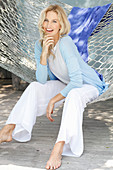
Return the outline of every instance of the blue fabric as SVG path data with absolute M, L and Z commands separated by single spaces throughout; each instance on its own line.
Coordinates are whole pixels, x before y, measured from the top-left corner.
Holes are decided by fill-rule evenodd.
M 112 3 L 102 6 L 98 6 L 91 8 L 85 8 L 73 7 L 68 17 L 68 19 L 71 25 L 71 29 L 69 34 L 68 34 L 72 39 L 77 47 L 79 52 L 81 56 L 85 62 L 88 62 L 88 39 L 89 37 L 103 17 L 109 8 L 111 4 Z M 96 71 L 100 79 L 103 80 L 103 76 L 101 75 Z
M 70 90 L 74 88 L 78 88 L 82 87 L 83 84 L 90 84 L 94 86 L 98 89 L 100 95 L 108 89 L 108 85 L 105 82 L 103 78 L 103 81 L 101 81 L 93 69 L 86 63 L 81 58 L 76 46 L 70 36 L 66 35 L 65 36 L 59 39 L 59 46 L 61 54 L 65 62 L 67 67 L 70 80 L 70 81 L 67 85 L 60 93 L 64 96 L 66 97 Z M 42 48 L 40 42 L 37 40 L 35 44 L 35 57 L 37 64 L 36 77 L 37 81 L 44 84 L 47 80 L 47 75 L 49 74 L 50 79 L 53 80 L 57 80 L 57 77 L 53 74 L 49 68 L 49 65 L 47 61 L 47 65 L 41 65 L 40 62 L 40 58 L 42 50 Z M 60 71 L 60 68 L 59 69 Z

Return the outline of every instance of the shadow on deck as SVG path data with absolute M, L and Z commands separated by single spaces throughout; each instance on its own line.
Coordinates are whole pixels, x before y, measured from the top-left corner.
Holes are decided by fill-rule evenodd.
M 84 144 L 85 146 L 83 155 L 79 158 L 67 157 L 63 157 L 62 162 L 61 170 L 109 170 L 113 170 L 113 98 L 112 100 L 108 100 L 104 102 L 100 102 L 87 105 L 89 106 L 85 109 L 84 116 L 83 130 L 84 132 Z M 0 170 L 29 170 L 36 170 L 34 169 L 40 170 L 44 169 L 50 154 L 55 142 L 59 128 L 62 113 L 62 109 L 60 109 L 57 114 L 54 115 L 55 121 L 54 123 L 49 122 L 46 116 L 38 117 L 35 125 L 33 129 L 32 138 L 30 142 L 24 143 L 20 143 L 14 140 L 9 143 L 4 143 L 0 145 Z M 13 91 L 12 86 L 2 82 L 2 86 L 0 88 L 0 127 L 2 128 L 6 121 L 9 114 L 11 110 L 23 92 L 19 91 Z

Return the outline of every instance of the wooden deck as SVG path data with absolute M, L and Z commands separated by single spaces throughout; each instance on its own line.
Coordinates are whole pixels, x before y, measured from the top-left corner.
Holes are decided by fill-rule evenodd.
M 83 155 L 79 158 L 67 157 L 63 157 L 62 162 L 62 166 L 58 170 L 113 170 L 113 100 L 107 100 L 109 101 L 95 103 L 93 104 L 89 104 L 84 113 L 84 121 L 83 125 L 84 137 L 84 141 L 85 147 Z M 58 113 L 54 115 L 56 121 L 52 123 L 47 120 L 46 116 L 39 117 L 33 129 L 32 138 L 30 142 L 24 143 L 20 143 L 14 140 L 9 143 L 4 143 L 0 145 L 0 170 L 44 170 L 45 166 L 50 154 L 55 142 L 59 128 L 62 110 L 61 108 Z M 6 121 L 9 114 L 14 105 L 21 95 L 23 93 L 20 91 L 13 91 L 12 86 L 7 84 L 2 83 L 0 90 L 0 128 L 2 128 Z

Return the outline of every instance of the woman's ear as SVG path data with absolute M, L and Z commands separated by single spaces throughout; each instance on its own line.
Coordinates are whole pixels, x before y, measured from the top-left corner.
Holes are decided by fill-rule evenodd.
M 61 27 L 61 23 L 60 26 L 59 30 L 60 32 L 62 25 Z

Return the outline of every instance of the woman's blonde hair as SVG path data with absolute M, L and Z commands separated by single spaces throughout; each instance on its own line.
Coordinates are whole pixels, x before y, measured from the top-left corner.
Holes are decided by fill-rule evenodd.
M 70 30 L 70 24 L 67 18 L 67 16 L 63 8 L 56 4 L 55 5 L 51 5 L 46 8 L 43 10 L 42 11 L 40 15 L 38 23 L 38 27 L 40 35 L 41 47 L 43 43 L 44 34 L 43 23 L 46 17 L 47 12 L 52 11 L 56 12 L 58 16 L 59 21 L 61 26 L 61 28 L 59 32 L 61 38 L 64 34 L 65 35 L 68 34 Z M 53 55 L 50 50 L 49 54 L 50 52 L 49 56 L 51 54 Z

